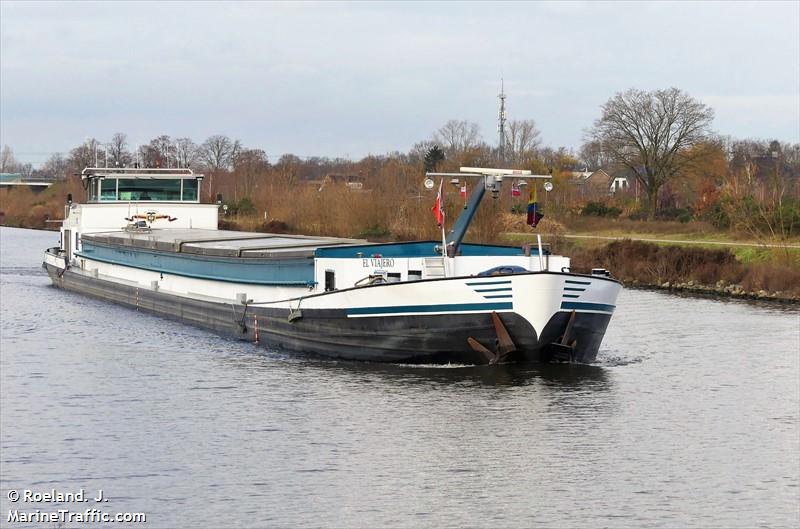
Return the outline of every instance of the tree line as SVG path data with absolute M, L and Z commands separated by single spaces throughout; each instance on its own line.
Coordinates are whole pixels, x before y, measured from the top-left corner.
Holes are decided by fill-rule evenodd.
M 599 116 L 586 133 L 583 145 L 576 151 L 563 147 L 542 146 L 540 130 L 533 119 L 511 119 L 506 125 L 505 134 L 494 146 L 483 138 L 478 124 L 464 120 L 449 120 L 426 139 L 418 142 L 407 152 L 394 152 L 353 161 L 339 158 L 313 157 L 302 158 L 287 153 L 274 160 L 269 160 L 264 150 L 244 146 L 241 141 L 222 135 L 213 135 L 198 144 L 190 138 L 161 135 L 142 145 L 132 146 L 125 133 L 116 133 L 106 142 L 92 138 L 71 149 L 68 154 L 53 154 L 38 171 L 27 165 L 17 163 L 10 148 L 6 145 L 0 154 L 0 171 L 32 173 L 62 177 L 95 165 L 113 167 L 189 167 L 208 173 L 211 188 L 218 186 L 232 192 L 236 196 L 247 196 L 267 180 L 279 176 L 289 183 L 305 180 L 318 180 L 331 173 L 347 173 L 369 180 L 391 166 L 405 174 L 430 170 L 455 170 L 462 165 L 481 166 L 501 165 L 560 175 L 603 169 L 611 175 L 625 174 L 642 194 L 642 208 L 652 220 L 661 208 L 675 204 L 675 196 L 698 211 L 708 208 L 708 202 L 735 188 L 738 197 L 748 193 L 763 202 L 779 202 L 785 197 L 795 200 L 800 174 L 800 144 L 736 139 L 719 135 L 711 129 L 714 110 L 677 88 L 648 91 L 632 89 L 616 94 L 601 106 Z M 777 180 L 767 193 L 762 160 L 772 159 Z

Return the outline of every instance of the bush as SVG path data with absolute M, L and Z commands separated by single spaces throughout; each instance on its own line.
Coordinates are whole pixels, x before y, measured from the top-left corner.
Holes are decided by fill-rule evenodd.
M 791 237 L 797 235 L 800 230 L 800 201 L 792 199 L 785 200 L 780 206 L 760 203 L 753 196 L 747 196 L 741 199 L 736 199 L 732 197 L 723 197 L 713 204 L 704 216 L 715 228 L 723 230 L 732 228 L 766 235 L 774 233 L 781 237 Z
M 728 230 L 731 226 L 731 220 L 726 208 L 721 201 L 717 201 L 709 208 L 703 217 L 703 219 L 709 222 L 716 228 L 720 230 Z
M 609 218 L 618 218 L 623 211 L 619 208 L 606 205 L 600 202 L 594 202 L 590 201 L 585 205 L 581 211 L 581 216 L 593 216 Z
M 274 233 L 281 234 L 289 232 L 289 227 L 287 223 L 279 220 L 274 219 L 263 223 L 258 227 L 258 231 L 266 233 Z
M 688 223 L 693 219 L 693 215 L 689 209 L 683 208 L 670 207 L 659 210 L 656 215 L 656 219 L 661 220 L 676 220 L 682 223 Z
M 633 211 L 628 215 L 628 219 L 635 221 L 645 221 L 648 219 L 648 215 L 646 211 L 642 209 L 638 209 Z
M 228 215 L 239 215 L 243 216 L 252 215 L 256 213 L 256 208 L 252 201 L 249 197 L 245 197 L 237 201 L 228 204 Z
M 387 227 L 375 224 L 363 229 L 359 234 L 358 232 L 357 238 L 372 239 L 381 239 L 388 238 L 391 234 L 390 230 Z

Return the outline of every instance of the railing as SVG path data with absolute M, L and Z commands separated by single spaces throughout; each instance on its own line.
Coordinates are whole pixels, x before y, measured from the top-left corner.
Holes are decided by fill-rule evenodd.
M 203 178 L 203 174 L 196 174 L 189 168 L 109 168 L 87 167 L 78 175 L 83 179 L 112 177 L 115 178 L 140 178 L 144 177 L 157 178 L 185 178 L 190 177 Z

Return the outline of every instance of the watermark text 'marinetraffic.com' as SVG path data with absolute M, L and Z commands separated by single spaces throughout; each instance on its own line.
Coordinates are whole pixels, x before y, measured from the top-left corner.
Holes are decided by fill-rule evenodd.
M 72 511 L 68 509 L 59 509 L 55 511 L 43 512 L 39 509 L 32 511 L 9 510 L 7 520 L 8 523 L 108 523 L 116 522 L 129 523 L 142 523 L 146 522 L 146 513 L 108 513 L 95 508 L 91 508 L 84 511 Z

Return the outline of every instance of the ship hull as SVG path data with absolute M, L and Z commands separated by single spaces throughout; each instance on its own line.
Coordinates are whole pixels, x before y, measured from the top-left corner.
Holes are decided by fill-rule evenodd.
M 292 304 L 263 305 L 213 301 L 174 294 L 95 276 L 62 266 L 58 259 L 51 256 L 43 264 L 55 286 L 203 327 L 272 348 L 352 360 L 405 363 L 447 363 L 484 364 L 488 358 L 469 347 L 467 339 L 471 337 L 489 349 L 495 349 L 497 332 L 492 320 L 492 311 L 497 313 L 517 348 L 505 361 L 548 361 L 553 359 L 551 344 L 564 342 L 565 329 L 570 328 L 567 341 L 573 345 L 568 360 L 587 364 L 594 361 L 613 311 L 570 310 L 556 297 L 554 307 L 536 307 L 534 317 L 530 305 L 546 305 L 539 302 L 526 303 L 525 299 L 537 297 L 534 291 L 514 303 L 484 303 L 436 305 L 434 310 L 415 308 L 415 314 L 405 305 L 400 312 L 379 302 L 368 305 L 364 300 L 395 299 L 404 292 L 402 284 L 359 288 L 348 292 L 310 296 L 303 300 L 299 310 L 292 310 Z M 615 281 L 602 280 L 607 301 L 615 301 L 619 286 Z M 438 281 L 427 287 L 446 292 L 450 284 Z M 480 308 L 470 312 L 467 305 Z M 515 276 L 515 282 L 525 279 Z M 584 276 L 567 275 L 572 278 Z

